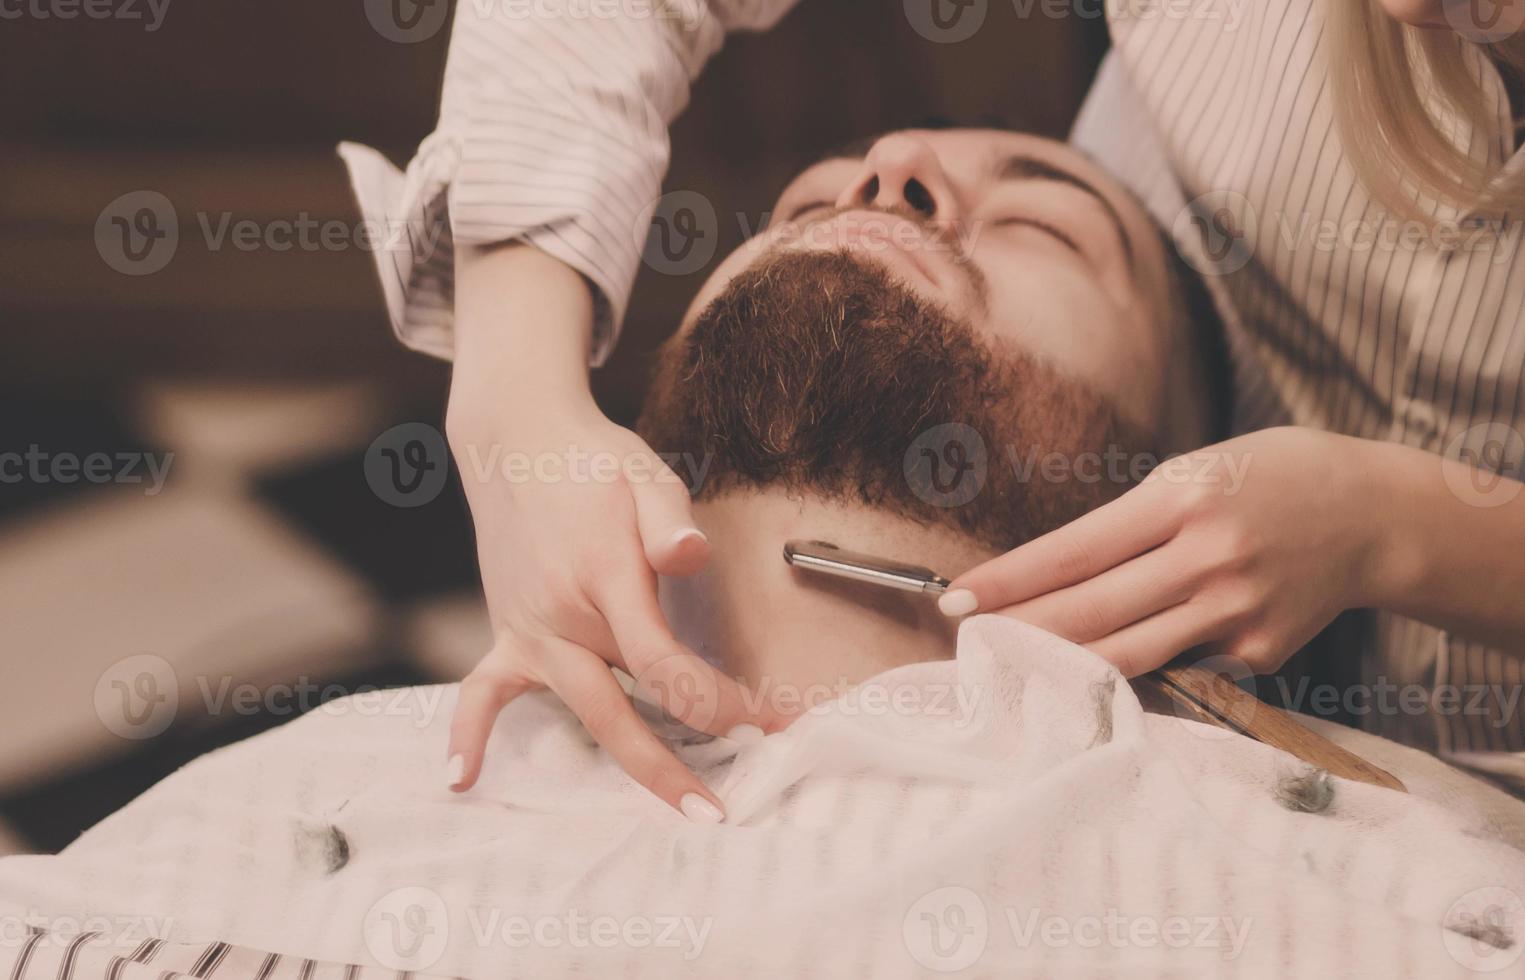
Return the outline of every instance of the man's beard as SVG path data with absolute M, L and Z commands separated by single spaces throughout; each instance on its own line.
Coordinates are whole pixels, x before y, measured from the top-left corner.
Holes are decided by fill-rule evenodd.
M 1127 489 L 1095 456 L 1137 453 L 1148 445 L 1092 387 L 1011 346 L 992 348 L 977 337 L 972 326 L 918 296 L 879 266 L 849 253 L 793 251 L 765 257 L 737 276 L 699 316 L 692 330 L 664 345 L 655 381 L 637 429 L 654 450 L 704 461 L 705 480 L 692 491 L 702 501 L 734 490 L 772 488 L 881 509 L 926 525 L 944 525 L 989 546 L 1007 549 L 1069 522 Z

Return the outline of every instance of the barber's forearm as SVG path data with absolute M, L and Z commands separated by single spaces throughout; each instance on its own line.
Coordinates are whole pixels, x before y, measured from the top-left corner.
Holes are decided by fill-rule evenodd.
M 1368 509 L 1382 543 L 1372 577 L 1374 589 L 1370 604 L 1452 631 L 1466 639 L 1508 650 L 1525 651 L 1525 490 L 1503 476 L 1475 472 L 1470 466 L 1417 449 L 1392 444 L 1370 443 L 1369 458 L 1361 463 L 1372 474 L 1373 490 L 1381 504 Z M 1464 490 L 1476 479 L 1496 482 L 1490 494 L 1473 496 Z M 1504 500 L 1512 488 L 1521 491 L 1497 506 L 1479 506 L 1479 502 Z
M 458 248 L 456 283 L 456 350 L 447 423 L 453 439 L 473 438 L 531 424 L 552 414 L 596 410 L 590 391 L 588 369 L 594 309 L 592 293 L 585 279 L 570 267 L 532 247 L 510 243 L 502 246 Z
M 504 16 L 499 4 L 456 4 L 438 126 L 409 168 L 417 213 L 404 219 L 434 227 L 447 208 L 454 246 L 522 240 L 583 273 L 601 296 L 584 363 L 602 363 L 614 345 L 641 260 L 645 223 L 660 194 L 671 151 L 666 128 L 687 104 L 691 84 L 731 30 L 766 29 L 797 0 L 685 0 L 655 9 L 615 11 L 608 17 L 587 17 L 558 2 L 533 17 Z M 409 292 L 438 290 L 437 279 L 425 276 L 393 293 L 393 314 L 400 335 L 423 334 L 432 354 L 456 355 L 449 328 L 428 303 L 417 304 L 421 325 L 410 322 Z M 357 192 L 396 179 L 372 165 L 357 183 Z M 390 218 L 388 208 L 373 199 L 371 210 Z M 560 372 L 551 380 L 564 391 L 567 377 Z M 527 360 L 538 367 L 546 362 L 537 355 Z

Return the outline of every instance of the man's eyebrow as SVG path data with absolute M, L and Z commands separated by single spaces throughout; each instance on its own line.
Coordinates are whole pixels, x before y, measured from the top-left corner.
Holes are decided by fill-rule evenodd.
M 1130 270 L 1134 263 L 1134 247 L 1121 216 L 1111 201 L 1096 187 L 1076 174 L 1034 156 L 1023 154 L 1013 154 L 1000 163 L 996 172 L 997 179 L 1005 181 L 1036 180 L 1047 180 L 1066 184 L 1074 187 L 1093 197 L 1106 211 L 1123 246 Z

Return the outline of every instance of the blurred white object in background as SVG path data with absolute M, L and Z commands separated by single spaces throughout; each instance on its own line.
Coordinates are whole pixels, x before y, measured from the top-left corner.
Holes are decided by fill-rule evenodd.
M 174 382 L 152 382 L 143 386 L 135 399 L 141 432 L 153 444 L 175 450 L 176 478 L 185 481 L 246 479 L 252 474 L 288 467 L 367 444 L 384 428 L 386 402 L 374 386 L 360 382 L 302 385 L 233 385 L 215 382 Z
M 179 486 L 173 477 L 157 497 L 127 486 L 108 487 L 0 529 L 0 621 L 5 624 L 4 682 L 0 690 L 0 789 L 10 790 L 63 770 L 112 758 L 173 724 L 219 715 L 267 708 L 293 678 L 342 676 L 374 640 L 378 603 L 363 582 L 258 504 L 235 494 Z
M 27 845 L 4 824 L 0 822 L 0 857 L 18 854 L 32 853 L 33 849 Z
M 411 651 L 411 660 L 421 670 L 443 682 L 459 681 L 472 670 L 491 648 L 493 641 L 491 626 L 481 593 L 473 591 L 418 602 L 404 615 L 405 648 Z

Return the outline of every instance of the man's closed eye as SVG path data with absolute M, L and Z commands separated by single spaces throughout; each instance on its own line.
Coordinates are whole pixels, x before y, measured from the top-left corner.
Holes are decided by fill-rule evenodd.
M 1020 226 L 1030 227 L 1038 230 L 1052 237 L 1079 255 L 1084 253 L 1073 238 L 1055 226 L 1042 220 L 1028 217 L 1006 217 L 993 222 L 996 228 Z

